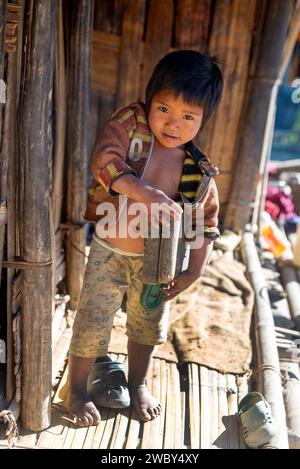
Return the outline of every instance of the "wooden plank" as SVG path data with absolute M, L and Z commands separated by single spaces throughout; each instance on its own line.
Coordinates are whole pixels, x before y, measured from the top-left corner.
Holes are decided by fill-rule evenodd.
M 206 51 L 208 40 L 208 31 L 209 27 L 212 3 L 211 0 L 178 0 L 176 3 L 175 28 L 175 42 L 174 47 L 178 49 L 194 49 L 202 52 Z
M 171 46 L 174 8 L 173 0 L 148 0 L 149 7 L 146 26 L 146 35 L 145 46 L 143 54 L 144 60 L 142 65 L 143 69 L 141 81 L 141 87 L 139 96 L 143 99 L 145 95 L 146 86 L 149 80 L 153 70 L 160 58 L 162 58 L 169 50 Z
M 200 413 L 201 411 L 200 428 L 200 449 L 210 449 L 210 431 L 211 433 L 210 424 L 211 424 L 210 417 L 211 401 L 210 403 L 209 375 L 208 370 L 205 366 L 200 366 L 200 402 L 201 408 Z
M 200 396 L 199 377 L 199 373 L 198 366 L 193 363 L 189 363 L 188 366 L 189 390 L 189 410 L 190 432 L 190 439 L 191 449 L 198 449 L 200 446 L 200 417 L 201 419 L 200 410 Z
M 107 93 L 116 94 L 117 88 L 118 67 L 121 43 L 121 37 L 101 31 L 93 31 L 92 36 L 91 68 L 91 85 L 93 90 L 103 91 Z
M 135 101 L 139 98 L 138 94 L 140 82 L 142 51 L 142 39 L 144 30 L 145 8 L 145 0 L 128 0 L 125 5 L 124 14 L 122 24 L 122 37 L 120 51 L 117 84 L 117 89 L 116 106 L 120 107 Z
M 230 449 L 239 449 L 239 424 L 237 414 L 238 407 L 237 398 L 237 392 L 236 379 L 234 375 L 228 374 L 226 376 L 227 383 L 227 387 L 228 391 L 227 392 L 228 412 L 229 420 L 228 419 L 229 426 L 228 431 L 229 429 L 229 445 Z

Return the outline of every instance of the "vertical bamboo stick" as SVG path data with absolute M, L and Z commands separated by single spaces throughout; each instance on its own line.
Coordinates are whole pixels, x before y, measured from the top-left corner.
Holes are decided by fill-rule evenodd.
M 52 103 L 52 88 L 54 61 L 55 27 L 56 0 L 37 0 L 28 2 L 27 42 L 24 61 L 23 91 L 20 101 L 20 129 L 19 136 L 20 160 L 21 228 L 21 254 L 24 260 L 32 263 L 36 266 L 34 270 L 24 270 L 22 277 L 22 335 L 23 357 L 22 418 L 23 426 L 31 430 L 40 431 L 50 425 L 51 384 L 51 270 L 47 268 L 39 268 L 38 263 L 50 261 L 51 255 L 50 226 L 50 184 L 49 171 L 51 132 L 50 120 Z
M 75 310 L 79 300 L 85 267 L 85 228 L 75 229 L 81 226 L 86 205 L 87 179 L 89 100 L 90 90 L 90 49 L 93 3 L 89 0 L 75 0 L 71 3 L 70 12 L 70 32 L 68 44 L 67 77 L 68 94 L 67 101 L 67 221 L 75 226 L 70 230 L 67 237 L 66 253 L 67 261 L 67 287 L 71 298 L 70 303 L 71 309 Z

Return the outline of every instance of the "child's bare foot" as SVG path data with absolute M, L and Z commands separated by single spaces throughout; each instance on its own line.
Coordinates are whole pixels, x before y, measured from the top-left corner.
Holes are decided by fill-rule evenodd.
M 143 421 L 149 421 L 154 419 L 160 415 L 162 409 L 160 404 L 149 392 L 145 384 L 142 384 L 135 387 L 131 387 L 130 392 L 131 390 L 131 396 L 133 404 L 138 413 L 140 417 Z
M 100 414 L 96 407 L 87 394 L 78 394 L 73 392 L 69 394 L 66 403 L 66 407 L 70 413 L 72 413 L 76 418 L 76 425 L 81 427 L 85 427 L 99 424 L 101 419 Z

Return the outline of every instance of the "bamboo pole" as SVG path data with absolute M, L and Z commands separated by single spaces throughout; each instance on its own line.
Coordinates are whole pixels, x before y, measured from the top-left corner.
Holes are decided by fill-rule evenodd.
M 70 32 L 67 44 L 68 51 L 67 62 L 67 87 L 68 91 L 67 102 L 67 137 L 66 141 L 67 149 L 67 220 L 75 228 L 70 230 L 67 236 L 66 252 L 67 288 L 71 298 L 69 307 L 75 311 L 79 300 L 85 267 L 85 258 L 86 230 L 82 224 L 86 203 L 87 181 L 88 137 L 89 99 L 90 91 L 90 48 L 92 21 L 93 2 L 89 0 L 75 0 L 71 3 L 70 14 Z
M 300 437 L 300 409 L 299 405 L 300 383 L 300 377 L 299 364 L 297 363 L 281 361 L 280 365 L 283 376 L 284 398 L 286 410 L 287 418 L 287 422 L 288 428 L 292 430 L 296 434 Z
M 255 323 L 256 340 L 258 351 L 257 357 L 258 363 L 258 371 L 261 378 L 258 383 L 262 383 L 260 390 L 264 395 L 271 407 L 273 416 L 276 422 L 277 432 L 275 436 L 271 439 L 270 444 L 277 448 L 288 448 L 287 434 L 285 412 L 281 383 L 279 360 L 276 344 L 275 331 L 273 317 L 266 284 L 257 252 L 253 234 L 247 231 L 243 236 L 242 252 L 249 276 L 255 295 L 255 315 L 254 319 Z
M 50 423 L 51 397 L 51 254 L 50 217 L 50 173 L 49 169 L 51 133 L 52 89 L 54 62 L 56 0 L 35 0 L 27 3 L 26 48 L 24 59 L 24 71 L 20 104 L 20 126 L 19 137 L 20 159 L 20 202 L 21 254 L 24 261 L 30 263 L 34 270 L 25 269 L 22 274 L 22 342 L 23 356 L 22 409 L 21 413 L 23 426 L 29 430 L 40 431 L 48 427 Z M 48 262 L 50 267 L 42 268 L 37 265 L 42 262 Z
M 249 220 L 254 201 L 254 195 L 259 178 L 263 177 L 267 155 L 269 134 L 275 108 L 275 103 L 279 82 L 278 78 L 282 55 L 291 14 L 293 10 L 293 1 L 271 0 L 269 4 L 263 19 L 264 24 L 254 75 L 249 77 L 247 96 L 248 96 L 238 153 L 233 185 L 225 218 L 225 226 L 235 231 L 243 230 Z
M 295 321 L 297 330 L 300 330 L 300 306 L 299 302 L 300 294 L 300 285 L 295 268 L 293 266 L 289 265 L 280 264 L 278 261 L 278 265 L 281 276 L 282 281 L 286 292 L 292 318 Z
M 56 124 L 55 133 L 53 177 L 53 187 L 51 195 L 51 202 L 54 228 L 55 234 L 59 226 L 61 219 L 61 214 L 63 195 L 64 156 L 65 148 L 66 120 L 66 97 L 65 74 L 65 62 L 63 22 L 63 9 L 62 0 L 58 0 L 57 19 L 57 32 L 56 37 L 57 39 L 55 55 L 55 108 Z

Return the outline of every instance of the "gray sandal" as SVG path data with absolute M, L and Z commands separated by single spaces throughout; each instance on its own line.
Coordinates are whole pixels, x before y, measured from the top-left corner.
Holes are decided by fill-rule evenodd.
M 88 393 L 96 406 L 114 408 L 127 408 L 130 404 L 130 397 L 125 375 L 125 369 L 123 364 L 115 361 L 109 361 L 109 357 L 107 357 L 107 361 L 96 361 L 89 375 L 87 387 Z

